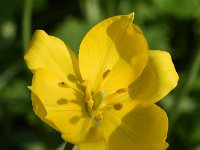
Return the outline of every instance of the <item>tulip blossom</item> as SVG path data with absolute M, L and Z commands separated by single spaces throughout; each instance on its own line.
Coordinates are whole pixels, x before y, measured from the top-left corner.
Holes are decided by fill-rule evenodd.
M 158 107 L 155 103 L 160 100 L 170 92 L 177 85 L 178 77 L 169 53 L 164 51 L 156 50 L 149 50 L 147 42 L 142 32 L 138 26 L 133 23 L 134 13 L 127 15 L 115 16 L 107 19 L 94 26 L 85 36 L 81 43 L 79 51 L 78 58 L 74 53 L 63 41 L 53 36 L 48 35 L 44 30 L 36 30 L 25 55 L 25 60 L 29 69 L 33 72 L 33 77 L 32 84 L 29 88 L 32 95 L 32 103 L 34 111 L 39 118 L 56 130 L 61 133 L 62 137 L 65 141 L 78 145 L 81 150 L 165 150 L 167 146 L 166 140 L 168 128 L 168 119 L 165 111 Z M 79 34 L 75 30 L 73 34 Z

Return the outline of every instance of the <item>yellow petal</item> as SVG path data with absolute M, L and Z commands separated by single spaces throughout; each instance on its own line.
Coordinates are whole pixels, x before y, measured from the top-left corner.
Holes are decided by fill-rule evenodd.
M 105 130 L 105 138 L 106 136 L 108 150 L 120 150 L 124 149 L 129 150 L 166 150 L 167 144 L 165 141 L 167 135 L 168 125 L 168 121 L 166 113 L 160 108 L 154 104 L 144 103 L 137 103 L 134 101 L 130 101 L 125 103 L 123 109 L 116 111 L 117 110 L 112 110 L 105 112 L 104 117 L 104 121 L 103 119 L 102 125 Z
M 44 121 L 57 130 L 63 134 L 67 135 L 65 136 L 65 140 L 68 141 L 75 143 L 82 141 L 83 136 L 85 135 L 83 130 L 85 118 L 89 116 L 86 110 L 84 102 L 85 100 L 82 94 L 76 90 L 73 89 L 67 86 L 61 85 L 60 84 L 62 81 L 54 75 L 48 71 L 43 69 L 38 69 L 34 71 L 34 76 L 31 89 L 33 93 L 32 100 L 35 113 Z
M 150 53 L 149 59 L 146 67 L 140 77 L 129 87 L 130 91 L 130 95 L 132 99 L 148 101 L 152 102 L 156 102 L 158 101 L 168 94 L 172 89 L 176 87 L 179 78 L 174 66 L 170 55 L 168 52 L 156 50 L 151 50 Z
M 79 59 L 80 63 L 79 65 L 81 74 L 84 79 L 89 81 L 92 92 L 96 89 L 103 76 L 106 76 L 104 87 L 104 90 L 109 93 L 118 89 L 126 87 L 136 79 L 140 74 L 144 68 L 147 62 L 148 56 L 148 46 L 145 38 L 141 30 L 136 25 L 132 24 L 133 14 L 128 15 L 112 17 L 101 22 L 95 26 L 87 33 L 82 42 L 80 48 L 79 55 Z M 107 76 L 107 73 L 110 69 L 110 72 Z
M 78 67 L 78 61 L 75 55 L 70 49 L 70 48 L 65 45 L 61 40 L 55 37 L 47 35 L 44 30 L 36 30 L 34 34 L 28 49 L 24 57 L 27 64 L 29 68 L 30 69 L 34 72 L 35 69 L 42 68 L 47 70 L 53 73 L 58 77 L 62 79 L 64 82 L 68 82 L 67 84 L 75 85 L 74 81 L 77 80 L 81 80 L 81 79 Z
M 38 96 L 33 92 L 31 94 L 32 103 L 34 112 L 36 113 L 39 118 L 48 124 L 53 128 L 57 130 L 58 130 L 54 123 L 47 120 L 46 118 L 47 112 L 44 105 L 42 103 Z
M 98 141 L 100 142 L 83 143 L 79 144 L 79 146 L 80 150 L 106 150 L 106 146 L 104 141 Z
M 46 70 L 42 69 L 37 69 L 34 73 L 34 77 L 32 83 L 32 87 L 30 88 L 32 91 L 32 100 L 35 113 L 44 121 L 52 127 L 62 133 L 62 137 L 65 141 L 77 144 L 84 142 L 96 142 L 103 139 L 103 136 L 100 128 L 96 124 L 94 119 L 89 116 L 87 110 L 86 110 L 84 94 L 79 92 L 75 89 L 71 88 L 66 85 L 59 84 L 63 82 L 53 74 Z
M 86 146 L 90 144 L 88 143 L 97 143 L 100 141 L 104 141 L 104 138 L 102 130 L 99 126 L 97 126 L 95 121 L 94 118 L 87 116 L 82 116 L 80 117 L 82 118 L 74 117 L 71 119 L 70 120 L 73 125 L 70 130 L 69 130 L 66 132 L 62 132 L 62 137 L 64 140 L 74 144 L 78 145 L 85 147 L 88 147 Z M 55 115 L 54 118 L 51 118 L 51 120 L 57 120 L 58 115 Z M 58 124 L 63 123 L 60 121 L 58 121 Z M 63 117 L 62 115 L 60 119 L 63 119 L 64 115 Z M 66 117 L 67 114 L 65 114 L 65 119 Z M 86 143 L 86 145 L 84 146 L 84 143 Z M 69 126 L 68 124 L 67 127 Z M 52 117 L 54 116 L 50 116 Z

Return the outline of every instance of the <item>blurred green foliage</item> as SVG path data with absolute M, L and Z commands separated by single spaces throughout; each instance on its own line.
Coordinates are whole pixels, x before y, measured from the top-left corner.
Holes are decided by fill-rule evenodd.
M 62 38 L 77 54 L 80 43 L 86 32 L 95 24 L 103 19 L 114 15 L 130 13 L 134 11 L 136 14 L 134 22 L 141 27 L 148 41 L 150 49 L 157 49 L 166 50 L 170 52 L 177 70 L 180 76 L 180 81 L 178 87 L 167 96 L 164 101 L 159 103 L 168 113 L 170 122 L 168 139 L 169 145 L 169 150 L 200 150 L 200 91 L 200 78 L 199 74 L 200 64 L 200 0 L 102 0 L 73 0 L 75 1 L 65 0 L 55 1 L 51 0 L 0 0 L 0 136 L 0 149 L 4 150 L 55 150 L 62 146 L 62 141 L 59 134 L 38 119 L 33 113 L 30 98 L 30 93 L 27 88 L 31 81 L 31 74 L 26 67 L 23 59 L 24 49 L 23 45 L 26 46 L 31 37 L 28 35 L 33 33 L 35 29 L 42 29 L 53 35 Z

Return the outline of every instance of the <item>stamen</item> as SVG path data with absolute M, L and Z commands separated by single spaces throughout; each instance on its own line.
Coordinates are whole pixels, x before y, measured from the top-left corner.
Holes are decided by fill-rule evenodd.
M 64 82 L 60 82 L 59 81 L 58 86 L 65 88 L 70 87 Z
M 101 122 L 103 118 L 103 116 L 100 112 L 97 117 L 98 117 L 99 122 Z
M 86 87 L 88 84 L 87 80 L 83 80 L 82 83 L 82 85 Z
M 128 89 L 126 88 L 120 88 L 122 89 L 118 89 L 116 92 L 117 94 L 121 94 L 128 91 Z
M 126 88 L 123 88 L 116 90 L 116 92 L 112 93 L 106 97 L 108 98 L 106 99 L 111 99 L 115 97 L 120 94 L 122 94 L 128 91 L 128 89 Z
M 107 104 L 111 102 L 113 101 L 111 100 L 115 100 L 113 99 L 120 95 L 126 93 L 124 92 L 128 92 L 128 88 L 121 88 L 112 93 L 108 95 L 107 96 L 104 100 L 104 103 Z
M 119 104 L 116 104 L 113 106 L 115 110 L 120 110 L 124 107 L 123 106 L 121 103 L 117 103 Z
M 83 80 L 82 85 L 85 86 L 86 90 L 85 92 L 86 96 L 86 102 L 87 102 L 92 98 L 91 93 L 89 88 L 89 84 L 87 80 Z
M 103 115 L 100 113 L 95 117 L 97 127 L 100 123 L 101 123 L 103 119 Z
M 113 108 L 113 105 L 107 105 L 102 107 L 97 111 L 102 112 L 107 111 Z
M 85 86 L 85 96 L 86 100 L 85 98 L 87 104 L 87 108 L 90 115 L 92 116 L 93 112 L 92 108 L 94 103 L 93 99 L 92 98 L 90 89 L 89 84 L 87 80 L 83 80 L 82 85 Z
M 103 73 L 102 78 L 104 79 L 109 75 L 110 71 L 110 69 L 107 70 Z
M 102 74 L 102 77 L 100 81 L 97 86 L 96 91 L 95 89 L 94 95 L 101 90 L 105 79 L 107 78 L 111 71 L 112 70 L 108 69 Z

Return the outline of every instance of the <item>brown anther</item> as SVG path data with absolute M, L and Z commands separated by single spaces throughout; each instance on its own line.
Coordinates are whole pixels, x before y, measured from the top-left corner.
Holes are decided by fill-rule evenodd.
M 103 119 L 103 115 L 102 114 L 98 114 L 98 118 L 97 116 L 99 122 L 101 122 Z
M 64 82 L 60 82 L 59 81 L 58 86 L 65 88 L 69 86 Z
M 103 73 L 102 78 L 104 79 L 109 75 L 110 71 L 110 69 L 108 69 Z
M 86 102 L 87 102 L 92 98 L 90 96 L 86 96 Z
M 82 83 L 83 86 L 86 86 L 87 85 L 87 81 L 85 80 L 83 80 Z
M 124 107 L 123 106 L 121 103 L 117 103 L 119 104 L 116 104 L 113 106 L 115 110 L 120 110 Z
M 120 88 L 122 89 L 118 89 L 116 92 L 117 94 L 121 94 L 128 91 L 127 88 Z

